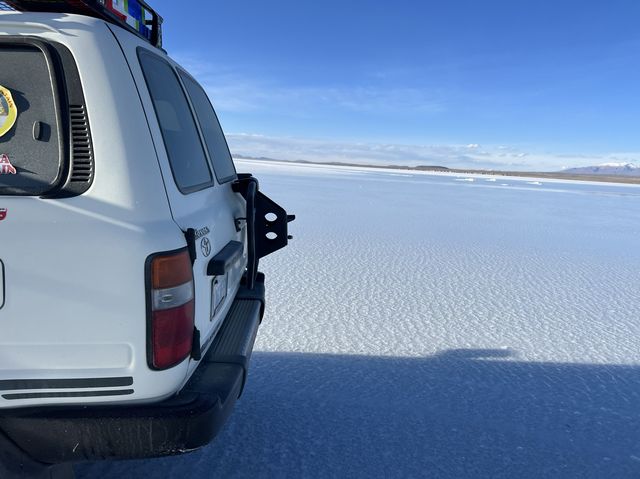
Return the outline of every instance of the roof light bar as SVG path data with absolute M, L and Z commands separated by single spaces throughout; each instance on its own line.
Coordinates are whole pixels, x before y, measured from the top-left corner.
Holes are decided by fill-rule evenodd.
M 125 28 L 141 37 L 157 47 L 162 47 L 162 34 L 161 30 L 162 18 L 143 0 L 3 0 L 3 3 L 18 11 L 42 12 L 72 13 L 90 16 L 102 19 Z

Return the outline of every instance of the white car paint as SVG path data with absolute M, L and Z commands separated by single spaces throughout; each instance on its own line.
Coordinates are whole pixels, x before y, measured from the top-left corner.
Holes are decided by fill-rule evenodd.
M 128 49 L 144 43 L 132 34 L 97 19 L 67 14 L 1 13 L 0 35 L 30 36 L 62 44 L 71 51 L 78 67 L 91 128 L 95 160 L 95 180 L 87 193 L 67 199 L 43 199 L 36 197 L 0 196 L 0 208 L 6 208 L 9 214 L 0 224 L 0 259 L 5 266 L 0 282 L 5 304 L 0 310 L 0 382 L 19 379 L 52 379 L 132 377 L 134 393 L 127 396 L 34 398 L 7 401 L 0 393 L 0 408 L 54 404 L 129 403 L 161 400 L 178 392 L 196 366 L 189 359 L 166 371 L 152 371 L 147 365 L 145 261 L 150 254 L 186 247 L 183 228 L 203 223 L 202 210 L 210 212 L 205 221 L 211 231 L 212 255 L 231 239 L 242 240 L 243 233 L 234 231 L 233 215 L 243 216 L 244 200 L 219 184 L 201 194 L 183 196 L 176 190 L 153 111 L 135 62 L 127 63 Z M 210 336 L 228 309 L 245 262 L 237 263 L 227 300 L 214 320 L 209 321 L 211 278 L 205 276 L 206 261 L 198 260 L 195 265 L 197 326 Z M 161 50 L 153 49 L 158 54 L 168 58 Z M 48 392 L 69 391 L 55 388 Z M 29 392 L 18 389 L 11 393 Z

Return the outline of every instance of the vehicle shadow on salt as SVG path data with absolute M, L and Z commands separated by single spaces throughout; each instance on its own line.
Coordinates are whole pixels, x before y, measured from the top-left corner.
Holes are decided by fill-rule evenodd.
M 77 477 L 359 477 L 440 477 L 463 478 L 492 477 L 640 477 L 640 368 L 628 366 L 521 362 L 509 350 L 453 350 L 425 358 L 404 358 L 286 353 L 254 353 L 247 387 L 228 424 L 210 447 L 181 457 L 155 460 L 87 464 L 76 467 Z

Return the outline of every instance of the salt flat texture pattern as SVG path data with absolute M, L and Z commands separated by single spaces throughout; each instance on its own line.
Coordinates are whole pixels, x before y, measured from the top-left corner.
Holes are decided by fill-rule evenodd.
M 508 178 L 456 181 L 473 177 L 242 161 L 238 171 L 254 171 L 266 193 L 299 217 L 290 227 L 295 238 L 288 248 L 261 261 L 267 277 L 267 312 L 259 332 L 247 387 L 226 427 L 212 446 L 186 456 L 157 460 L 86 464 L 77 468 L 78 477 L 324 477 L 431 477 L 454 478 L 499 477 L 640 477 L 640 187 Z

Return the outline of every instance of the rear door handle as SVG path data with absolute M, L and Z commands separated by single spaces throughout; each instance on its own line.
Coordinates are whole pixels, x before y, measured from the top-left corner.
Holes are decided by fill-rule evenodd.
M 243 252 L 243 242 L 231 241 L 210 260 L 207 267 L 207 275 L 212 276 L 217 276 L 224 275 L 242 254 Z

